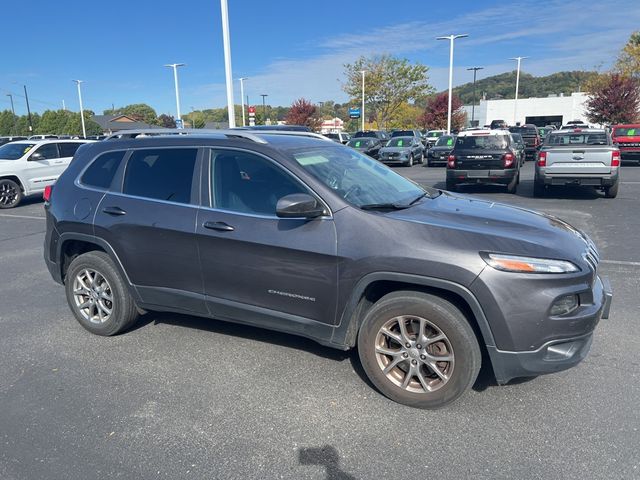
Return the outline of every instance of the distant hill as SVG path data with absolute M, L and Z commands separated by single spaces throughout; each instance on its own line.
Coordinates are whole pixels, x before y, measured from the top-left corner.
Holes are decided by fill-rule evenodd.
M 563 93 L 567 95 L 584 89 L 584 85 L 587 80 L 595 72 L 581 71 L 559 72 L 547 76 L 537 77 L 521 71 L 520 77 L 519 98 L 536 97 L 546 97 L 551 94 L 558 94 Z M 516 71 L 479 79 L 476 82 L 477 99 L 481 99 L 483 94 L 489 99 L 514 98 Z M 473 94 L 473 82 L 454 87 L 453 92 L 461 98 L 464 104 L 472 104 Z

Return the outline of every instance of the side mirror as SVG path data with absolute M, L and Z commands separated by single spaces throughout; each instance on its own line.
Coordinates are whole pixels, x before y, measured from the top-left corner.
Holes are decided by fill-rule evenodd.
M 287 195 L 279 199 L 276 206 L 276 215 L 281 218 L 315 218 L 324 214 L 324 207 L 319 203 L 315 197 L 305 193 Z
M 41 153 L 37 152 L 35 152 L 30 156 L 29 160 L 33 160 L 35 161 L 40 160 L 44 160 L 45 158 Z

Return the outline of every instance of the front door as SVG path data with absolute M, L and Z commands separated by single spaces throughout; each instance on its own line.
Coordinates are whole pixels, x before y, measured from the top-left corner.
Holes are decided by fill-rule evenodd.
M 335 323 L 337 287 L 337 247 L 334 220 L 329 216 L 313 219 L 283 219 L 276 216 L 276 202 L 284 196 L 293 193 L 311 193 L 308 188 L 281 167 L 265 157 L 245 151 L 220 149 L 211 151 L 208 173 L 209 206 L 200 209 L 196 225 L 203 272 L 205 293 L 212 316 L 223 311 L 259 310 L 266 316 L 297 318 L 330 324 Z
M 111 245 L 122 263 L 131 283 L 135 285 L 143 303 L 151 306 L 168 307 L 174 310 L 197 313 L 206 313 L 203 296 L 202 281 L 195 234 L 195 225 L 197 213 L 197 190 L 192 187 L 199 184 L 198 148 L 165 148 L 134 149 L 129 158 L 124 171 L 121 189 L 108 191 L 98 206 L 95 221 L 95 233 Z
M 43 190 L 46 186 L 54 183 L 62 172 L 66 168 L 65 161 L 60 156 L 57 143 L 47 143 L 39 146 L 32 150 L 27 160 L 24 174 L 28 187 L 29 193 L 31 193 Z

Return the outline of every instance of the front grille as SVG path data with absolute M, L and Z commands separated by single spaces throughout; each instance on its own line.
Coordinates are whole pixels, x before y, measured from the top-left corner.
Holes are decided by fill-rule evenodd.
M 596 272 L 600 258 L 599 259 L 599 254 L 595 245 L 590 238 L 585 236 L 585 240 L 587 244 L 587 248 L 584 255 L 585 260 L 587 261 L 594 272 Z
M 628 143 L 624 142 L 626 143 L 619 143 L 619 147 L 621 148 L 630 147 L 640 147 L 640 142 L 630 142 Z

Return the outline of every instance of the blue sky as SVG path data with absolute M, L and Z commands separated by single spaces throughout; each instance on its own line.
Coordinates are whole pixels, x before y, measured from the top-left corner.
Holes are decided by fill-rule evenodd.
M 456 42 L 454 84 L 470 81 L 469 65 L 486 67 L 478 73 L 485 76 L 512 70 L 515 64 L 507 58 L 520 55 L 532 57 L 523 62 L 523 71 L 539 75 L 565 70 L 607 68 L 634 29 L 640 28 L 640 8 L 636 0 L 587 2 L 583 0 L 491 1 L 451 0 L 447 2 L 358 0 L 352 1 L 229 0 L 233 77 L 249 77 L 244 86 L 252 104 L 261 102 L 259 95 L 266 92 L 270 104 L 287 105 L 300 96 L 315 102 L 331 99 L 348 100 L 341 89 L 343 65 L 363 55 L 387 52 L 429 65 L 430 82 L 438 89 L 447 88 L 448 42 L 436 41 L 435 36 L 467 32 L 471 37 Z M 223 107 L 226 103 L 219 0 L 150 1 L 142 0 L 95 2 L 72 0 L 5 0 L 1 40 L 4 45 L 0 70 L 0 109 L 9 108 L 7 93 L 13 93 L 18 115 L 26 112 L 21 85 L 28 85 L 32 111 L 60 108 L 64 99 L 68 109 L 79 109 L 73 78 L 83 79 L 84 106 L 100 113 L 107 107 L 146 102 L 160 112 L 176 114 L 172 73 L 163 64 L 181 62 L 188 64 L 179 70 L 183 114 L 193 108 Z M 234 81 L 236 103 L 240 103 L 239 83 Z

